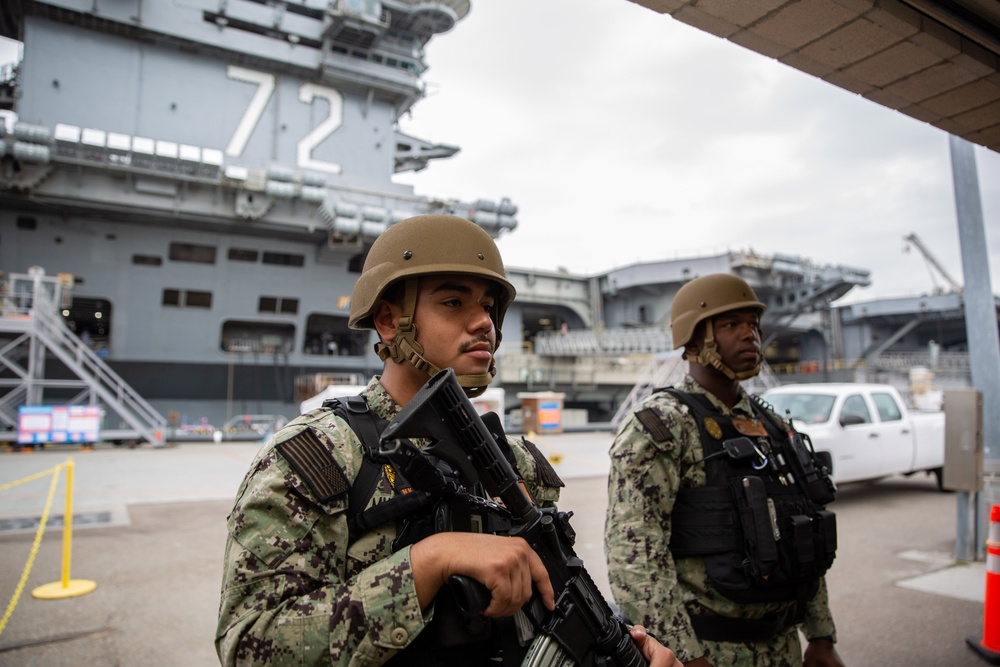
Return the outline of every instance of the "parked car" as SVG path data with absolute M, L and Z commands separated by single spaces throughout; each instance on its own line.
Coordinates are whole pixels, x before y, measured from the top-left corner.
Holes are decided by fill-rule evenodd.
M 933 473 L 941 489 L 944 458 L 944 412 L 911 411 L 897 390 L 888 384 L 814 383 L 787 385 L 767 390 L 761 395 L 779 414 L 791 418 L 795 427 L 809 436 L 817 453 L 831 466 L 834 482 L 839 483 L 878 479 L 896 474 Z
M 264 440 L 271 436 L 276 431 L 288 422 L 287 418 L 282 415 L 262 414 L 243 414 L 235 416 L 228 420 L 221 430 L 216 432 L 214 436 L 216 441 L 227 440 Z

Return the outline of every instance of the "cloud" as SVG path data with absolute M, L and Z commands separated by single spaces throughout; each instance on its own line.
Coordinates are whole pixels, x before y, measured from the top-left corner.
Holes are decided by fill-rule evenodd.
M 424 194 L 465 199 L 510 197 L 519 207 L 519 228 L 499 241 L 508 264 L 522 268 L 567 269 L 588 275 L 631 263 L 739 249 L 798 254 L 818 263 L 847 265 L 872 270 L 873 286 L 857 293 L 868 298 L 930 291 L 936 284 L 919 253 L 903 254 L 903 236 L 916 231 L 955 278 L 962 275 L 947 136 L 944 132 L 742 48 L 624 0 L 598 2 L 509 0 L 476 4 L 466 19 L 427 46 L 429 96 L 400 121 L 405 132 L 463 147 L 456 157 L 432 164 L 424 172 L 398 177 Z M 994 291 L 1000 290 L 1000 154 L 976 148 Z

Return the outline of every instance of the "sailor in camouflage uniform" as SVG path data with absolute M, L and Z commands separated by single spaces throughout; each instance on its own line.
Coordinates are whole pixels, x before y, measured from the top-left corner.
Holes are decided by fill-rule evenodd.
M 522 538 L 455 532 L 436 533 L 393 549 L 398 524 L 389 521 L 351 537 L 348 518 L 352 486 L 365 464 L 365 444 L 344 418 L 325 406 L 298 417 L 275 434 L 259 452 L 237 494 L 228 529 L 216 647 L 222 665 L 381 665 L 385 663 L 417 665 L 448 664 L 432 643 L 436 595 L 452 574 L 462 574 L 483 584 L 492 595 L 484 616 L 498 618 L 512 616 L 537 590 L 547 608 L 554 608 L 553 589 L 541 560 Z M 372 416 L 391 421 L 411 397 L 440 369 L 451 367 L 470 397 L 482 393 L 494 375 L 493 353 L 500 340 L 503 315 L 516 294 L 506 277 L 496 245 L 486 232 L 472 222 L 450 216 L 418 216 L 393 225 L 374 243 L 352 297 L 350 327 L 378 330 L 376 350 L 386 365 L 361 394 Z M 516 467 L 540 506 L 555 503 L 562 482 L 533 444 L 508 437 Z M 382 465 L 367 507 L 372 508 L 406 491 L 391 465 Z M 631 634 L 645 656 L 663 667 L 678 664 L 673 655 L 636 625 Z
M 787 433 L 788 427 L 772 412 L 762 414 L 739 383 L 758 373 L 762 362 L 760 317 L 765 308 L 744 280 L 728 274 L 714 274 L 696 279 L 680 288 L 672 305 L 671 316 L 675 347 L 684 346 L 690 372 L 676 388 L 687 400 L 667 391 L 658 391 L 633 410 L 620 426 L 613 444 L 605 538 L 610 581 L 615 599 L 629 618 L 644 624 L 686 664 L 743 667 L 843 666 L 834 646 L 836 635 L 822 572 L 830 564 L 836 544 L 832 513 L 822 511 L 804 523 L 812 530 L 826 518 L 825 538 L 809 533 L 802 541 L 812 560 L 814 546 L 827 561 L 781 591 L 799 591 L 789 599 L 781 599 L 784 593 L 755 597 L 755 587 L 728 587 L 728 576 L 745 585 L 740 569 L 748 563 L 744 545 L 732 547 L 737 559 L 720 580 L 711 578 L 707 563 L 727 562 L 709 551 L 724 551 L 727 541 L 742 541 L 737 529 L 741 522 L 730 511 L 732 492 L 726 487 L 708 503 L 697 494 L 716 493 L 708 484 L 705 440 L 722 442 L 724 425 L 736 435 L 750 435 L 757 443 L 767 439 L 762 423 L 775 419 Z M 782 506 L 803 507 L 796 484 L 789 484 L 776 518 L 770 497 L 771 525 L 782 525 Z M 781 550 L 792 538 L 789 529 L 771 543 Z M 720 455 L 709 457 L 712 464 L 724 466 L 724 451 L 715 446 Z M 799 637 L 799 627 L 809 641 L 803 658 Z M 759 449 L 744 452 L 762 464 Z M 708 517 L 713 514 L 723 517 L 712 527 Z M 680 512 L 688 501 L 696 511 Z M 714 544 L 698 547 L 711 536 Z M 719 591 L 724 587 L 737 601 Z M 731 457 L 744 456 L 735 448 Z

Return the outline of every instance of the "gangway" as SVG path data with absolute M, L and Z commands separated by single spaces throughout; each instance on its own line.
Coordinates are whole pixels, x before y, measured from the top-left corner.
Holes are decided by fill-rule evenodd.
M 683 350 L 676 350 L 669 353 L 655 356 L 645 370 L 626 398 L 621 404 L 611 421 L 612 427 L 616 429 L 624 417 L 637 405 L 644 399 L 652 394 L 655 389 L 673 384 L 681 379 L 686 371 L 686 363 L 682 358 Z
M 108 414 L 116 413 L 122 422 L 122 428 L 100 430 L 102 440 L 143 440 L 157 447 L 163 446 L 167 421 L 69 329 L 58 313 L 63 287 L 58 278 L 47 277 L 41 267 L 32 267 L 27 274 L 10 274 L 5 288 L 0 289 L 0 366 L 0 391 L 6 390 L 0 398 L 0 430 L 0 440 L 15 442 L 17 437 L 18 407 L 24 405 L 43 405 L 45 389 L 81 389 L 77 395 L 62 404 L 100 404 Z M 49 353 L 63 363 L 76 379 L 46 379 L 45 362 Z
M 611 421 L 612 427 L 616 429 L 622 420 L 633 408 L 659 388 L 673 385 L 680 381 L 687 371 L 687 365 L 683 358 L 683 350 L 676 350 L 668 354 L 655 356 L 629 394 L 619 407 Z M 743 382 L 743 387 L 748 393 L 755 394 L 780 384 L 765 360 L 762 364 L 760 374 Z

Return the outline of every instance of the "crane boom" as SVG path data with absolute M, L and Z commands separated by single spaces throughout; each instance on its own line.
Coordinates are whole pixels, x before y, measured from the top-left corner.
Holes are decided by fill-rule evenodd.
M 921 253 L 927 262 L 929 262 L 950 285 L 953 292 L 962 292 L 962 286 L 948 273 L 915 233 L 912 233 L 903 237 L 905 241 L 914 245 Z

